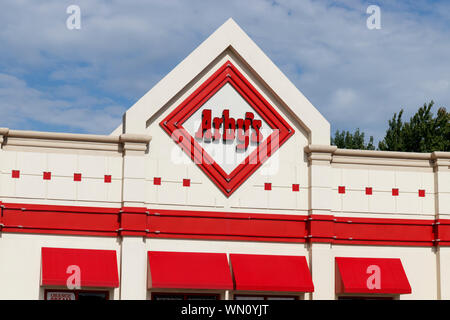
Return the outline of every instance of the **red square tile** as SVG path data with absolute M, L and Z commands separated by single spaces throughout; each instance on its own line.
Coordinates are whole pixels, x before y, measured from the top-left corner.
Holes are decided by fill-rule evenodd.
M 20 176 L 20 171 L 18 170 L 12 170 L 12 178 L 19 178 Z
M 46 180 L 51 180 L 51 172 L 43 172 L 43 179 Z
M 190 179 L 183 179 L 183 186 L 186 187 L 190 187 Z
M 265 183 L 264 186 L 264 190 L 270 191 L 272 187 L 271 183 Z
M 104 178 L 104 182 L 107 183 L 111 183 L 111 175 L 105 175 Z
M 398 196 L 399 194 L 399 189 L 397 188 L 393 188 L 392 191 L 392 196 Z
M 74 181 L 81 181 L 81 175 L 82 177 L 81 173 L 74 173 Z
M 161 185 L 161 178 L 159 177 L 154 177 L 153 181 L 154 185 Z
M 365 190 L 365 194 L 368 195 L 372 195 L 373 192 L 372 187 L 366 187 Z
M 341 194 L 345 194 L 345 186 L 338 186 L 338 193 Z
M 425 197 L 425 190 L 421 189 L 417 192 L 419 192 L 419 197 Z
M 295 192 L 299 192 L 299 184 L 293 184 L 292 187 L 292 191 Z

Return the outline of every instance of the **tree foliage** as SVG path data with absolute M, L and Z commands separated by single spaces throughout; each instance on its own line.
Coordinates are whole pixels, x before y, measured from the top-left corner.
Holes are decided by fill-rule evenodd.
M 383 140 L 379 142 L 378 148 L 381 150 L 396 151 L 421 152 L 446 151 L 450 151 L 450 114 L 443 107 L 438 109 L 436 117 L 432 113 L 431 109 L 435 102 L 431 101 L 427 106 L 426 102 L 407 123 L 402 121 L 403 109 L 398 114 L 394 114 L 393 118 L 389 122 L 389 126 Z
M 420 107 L 416 113 L 406 122 L 402 121 L 403 112 L 402 108 L 399 113 L 395 113 L 393 117 L 389 122 L 385 137 L 378 143 L 378 150 L 391 151 L 420 152 L 450 151 L 450 113 L 443 107 L 438 109 L 436 116 L 434 116 L 431 110 L 435 102 L 431 102 Z M 369 141 L 366 145 L 364 139 L 364 134 L 357 129 L 353 134 L 348 131 L 336 131 L 335 136 L 331 138 L 332 144 L 340 148 L 351 149 L 374 150 L 373 137 L 370 137 Z
M 335 145 L 339 148 L 351 149 L 374 150 L 375 148 L 373 144 L 373 137 L 371 136 L 368 143 L 366 145 L 364 135 L 366 134 L 360 132 L 359 127 L 353 134 L 348 131 L 336 131 L 334 138 L 331 138 L 331 145 Z

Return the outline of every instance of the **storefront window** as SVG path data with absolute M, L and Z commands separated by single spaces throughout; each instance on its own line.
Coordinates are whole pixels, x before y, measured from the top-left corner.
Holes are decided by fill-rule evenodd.
M 63 290 L 45 290 L 45 300 L 109 300 L 109 295 L 108 291 L 81 291 L 75 290 L 77 291 Z
M 219 300 L 219 295 L 217 294 L 187 294 L 179 293 L 181 294 L 159 293 L 156 293 L 152 294 L 152 299 L 161 301 L 164 300 Z
M 395 300 L 395 297 L 393 296 L 338 296 L 338 300 Z
M 295 296 L 274 296 L 266 295 L 262 296 L 256 295 L 235 295 L 234 298 L 234 300 L 296 300 L 299 298 Z

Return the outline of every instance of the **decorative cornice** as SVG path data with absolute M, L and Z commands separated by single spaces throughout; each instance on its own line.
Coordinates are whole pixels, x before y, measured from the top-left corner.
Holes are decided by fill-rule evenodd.
M 445 152 L 437 151 L 430 153 L 402 152 L 392 151 L 361 150 L 347 149 L 340 149 L 335 146 L 327 145 L 309 145 L 304 148 L 304 150 L 310 160 L 315 160 L 320 158 L 323 160 L 327 159 L 329 155 L 331 163 L 365 164 L 378 165 L 408 166 L 431 167 L 438 165 L 450 165 L 450 152 Z M 403 162 L 402 160 L 407 161 L 409 162 Z
M 337 149 L 337 147 L 336 146 L 326 145 L 313 145 L 313 144 L 305 147 L 304 150 L 307 154 L 312 153 L 334 153 Z
M 82 134 L 67 133 L 47 132 L 36 131 L 12 130 L 6 128 L 0 128 L 0 141 L 5 145 L 29 147 L 61 148 L 74 149 L 100 150 L 103 151 L 107 150 L 114 151 L 119 150 L 119 145 L 130 145 L 132 150 L 146 150 L 146 146 L 151 140 L 151 136 L 138 134 L 104 135 Z

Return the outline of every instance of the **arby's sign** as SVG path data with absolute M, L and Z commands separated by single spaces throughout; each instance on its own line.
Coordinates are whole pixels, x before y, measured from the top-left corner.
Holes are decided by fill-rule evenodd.
M 160 122 L 160 126 L 170 135 L 175 142 L 205 173 L 227 197 L 228 197 L 269 158 L 272 154 L 294 134 L 294 130 L 285 120 L 231 62 L 227 61 L 167 116 Z
M 250 143 L 259 144 L 263 137 L 260 130 L 263 121 L 254 119 L 254 114 L 251 112 L 246 112 L 244 118 L 236 119 L 230 117 L 228 109 L 223 110 L 221 117 L 216 117 L 212 118 L 212 113 L 210 109 L 205 109 L 202 113 L 202 119 L 201 124 L 196 133 L 194 138 L 208 142 L 221 139 L 225 142 L 237 140 L 236 151 L 240 151 L 247 150 Z

